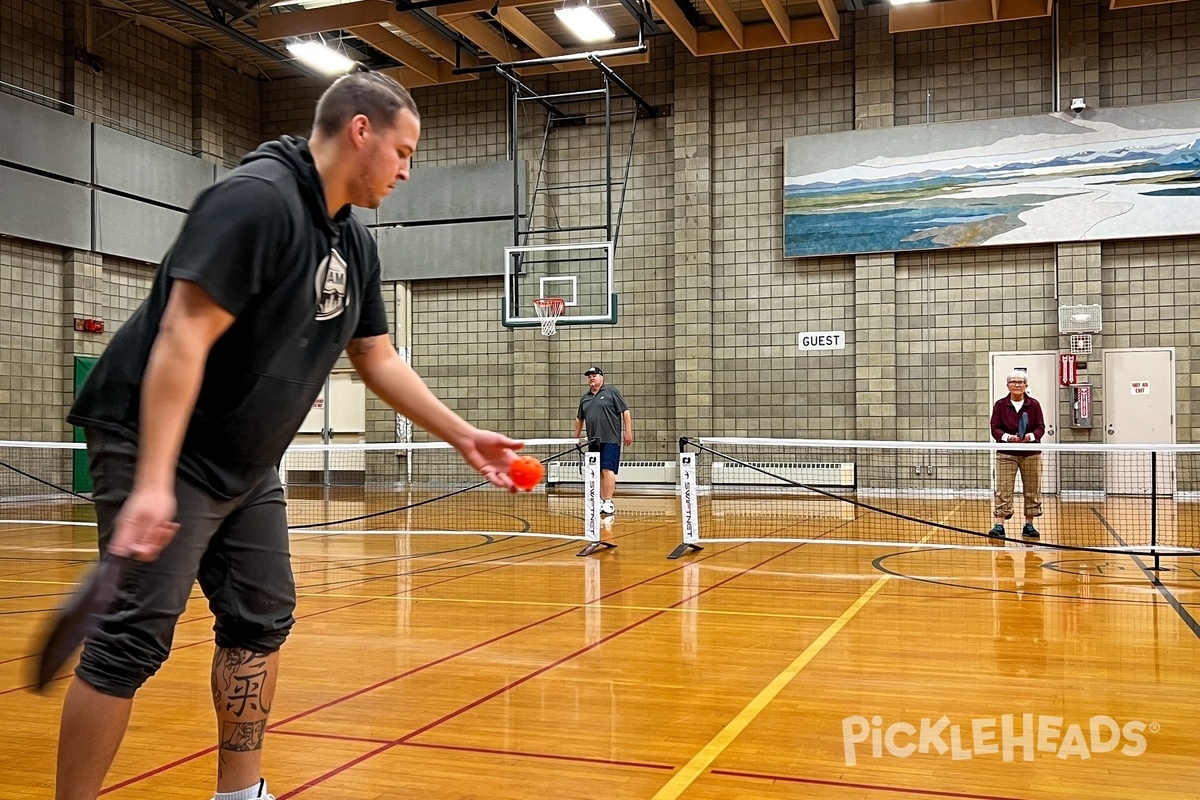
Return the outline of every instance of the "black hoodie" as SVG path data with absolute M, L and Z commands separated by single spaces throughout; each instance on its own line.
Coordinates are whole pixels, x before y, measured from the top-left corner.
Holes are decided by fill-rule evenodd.
M 116 334 L 89 376 L 67 419 L 75 425 L 103 429 L 137 442 L 141 380 L 174 280 L 194 281 L 237 319 L 213 346 L 179 459 L 179 471 L 223 499 L 245 492 L 280 461 L 349 339 L 386 334 L 388 330 L 380 283 L 380 266 L 375 242 L 347 205 L 331 220 L 327 214 L 322 185 L 305 139 L 286 137 L 259 147 L 221 182 L 205 190 L 194 203 L 182 231 L 160 267 L 148 297 Z

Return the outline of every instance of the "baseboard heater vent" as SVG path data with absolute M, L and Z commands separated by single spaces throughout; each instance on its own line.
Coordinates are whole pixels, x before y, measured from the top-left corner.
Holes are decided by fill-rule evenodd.
M 853 488 L 856 483 L 855 467 L 854 463 L 748 462 L 749 466 L 732 462 L 714 461 L 711 468 L 712 485 L 752 485 L 785 486 L 796 484 L 819 487 Z
M 631 461 L 621 461 L 618 474 L 618 482 L 622 484 L 676 484 L 677 464 L 674 462 Z M 548 464 L 546 482 L 550 487 L 560 483 L 583 483 L 580 461 L 562 460 Z

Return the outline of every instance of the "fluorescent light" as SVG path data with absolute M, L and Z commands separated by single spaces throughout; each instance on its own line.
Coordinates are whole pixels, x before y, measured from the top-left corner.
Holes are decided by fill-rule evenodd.
M 906 5 L 910 5 L 920 3 L 928 2 L 930 0 L 890 0 L 891 4 L 895 6 Z
M 354 68 L 355 64 L 351 59 L 319 42 L 309 40 L 290 43 L 286 47 L 297 59 L 311 67 L 327 75 L 338 75 L 348 73 Z
M 556 9 L 555 13 L 565 26 L 581 40 L 585 42 L 594 42 L 611 40 L 615 38 L 615 32 L 591 7 L 584 5 Z

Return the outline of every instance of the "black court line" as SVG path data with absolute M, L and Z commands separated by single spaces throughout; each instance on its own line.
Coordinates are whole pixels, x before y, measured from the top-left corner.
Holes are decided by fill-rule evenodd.
M 1200 640 L 1200 624 L 1174 595 L 1142 561 L 1140 557 L 1130 554 L 1130 556 L 1151 583 L 1171 606 L 1195 636 Z M 1111 525 L 1098 509 L 1092 507 L 1092 512 L 1115 540 L 1119 542 L 1123 547 L 1128 547 L 1127 543 Z
M 1037 597 L 1043 600 L 1066 601 L 1084 601 L 1097 604 L 1134 605 L 1144 605 L 1149 601 L 1118 598 L 1090 597 L 1024 589 L 1012 589 L 995 586 L 986 586 L 955 582 L 954 580 L 920 576 L 903 572 L 884 563 L 894 558 L 931 552 L 927 550 L 914 550 L 912 551 L 897 551 L 879 556 L 871 561 L 872 565 L 877 571 L 910 581 L 968 591 L 974 593 L 1015 595 Z M 1044 562 L 1042 568 L 1051 570 L 1056 562 Z M 923 595 L 922 598 L 935 600 L 942 599 L 935 595 Z M 967 597 L 959 599 L 972 599 Z

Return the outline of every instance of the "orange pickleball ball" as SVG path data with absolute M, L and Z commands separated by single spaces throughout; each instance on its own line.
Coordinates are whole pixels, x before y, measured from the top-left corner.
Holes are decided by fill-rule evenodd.
M 531 456 L 520 456 L 509 466 L 509 476 L 516 488 L 523 491 L 530 491 L 541 482 L 544 474 L 544 468 L 539 460 Z

